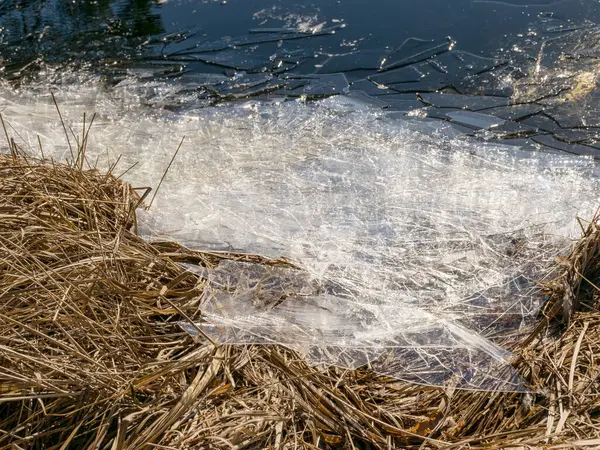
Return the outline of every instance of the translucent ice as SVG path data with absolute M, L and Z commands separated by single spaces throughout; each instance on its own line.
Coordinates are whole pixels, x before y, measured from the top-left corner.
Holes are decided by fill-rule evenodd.
M 575 216 L 591 217 L 598 200 L 597 167 L 592 159 L 483 143 L 456 135 L 448 124 L 397 117 L 342 96 L 319 102 L 244 102 L 174 114 L 151 107 L 170 95 L 167 87 L 143 86 L 129 84 L 107 93 L 88 84 L 64 88 L 57 95 L 68 122 L 79 122 L 84 111 L 99 113 L 90 137 L 88 161 L 109 165 L 121 154 L 120 168 L 139 163 L 124 175 L 134 186 L 156 186 L 182 136 L 187 136 L 149 212 L 140 216 L 148 239 L 174 239 L 194 249 L 230 250 L 288 258 L 299 269 L 266 267 L 226 261 L 213 268 L 189 267 L 208 281 L 202 304 L 205 321 L 197 325 L 219 342 L 277 344 L 292 346 L 314 362 L 355 368 L 367 363 L 382 374 L 429 384 L 453 383 L 461 388 L 511 390 L 522 389 L 507 361 L 510 355 L 487 339 L 491 334 L 522 326 L 536 314 L 542 300 L 535 283 L 548 275 L 553 258 L 562 252 L 575 232 Z M 54 107 L 42 87 L 25 91 L 0 90 L 4 116 L 34 151 L 39 132 L 47 155 L 63 158 L 69 155 Z

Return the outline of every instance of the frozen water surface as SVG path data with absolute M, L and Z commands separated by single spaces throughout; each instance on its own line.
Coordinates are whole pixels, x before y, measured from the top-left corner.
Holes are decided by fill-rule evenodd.
M 194 249 L 232 250 L 287 258 L 299 268 L 264 267 L 242 262 L 223 262 L 213 269 L 187 266 L 208 280 L 203 302 L 206 321 L 197 325 L 220 343 L 281 343 L 297 349 L 313 362 L 355 368 L 368 363 L 381 374 L 427 384 L 451 384 L 466 389 L 525 390 L 509 365 L 510 355 L 488 339 L 496 333 L 524 326 L 535 316 L 542 299 L 535 282 L 549 275 L 553 260 L 577 233 L 575 217 L 591 218 L 598 201 L 597 167 L 591 158 L 487 144 L 459 136 L 448 124 L 388 114 L 376 107 L 342 96 L 317 102 L 243 102 L 173 114 L 150 106 L 169 94 L 157 86 L 153 95 L 142 100 L 129 87 L 105 93 L 91 82 L 61 88 L 57 95 L 67 120 L 77 126 L 84 111 L 99 113 L 90 137 L 88 161 L 110 166 L 121 154 L 120 169 L 139 163 L 124 175 L 134 186 L 156 186 L 182 137 L 186 138 L 149 212 L 141 215 L 144 232 L 149 239 L 174 239 Z M 62 159 L 69 156 L 60 124 L 49 96 L 32 88 L 19 92 L 6 87 L 0 89 L 2 113 L 34 152 L 39 132 L 46 154 Z M 184 324 L 191 334 L 198 331 Z

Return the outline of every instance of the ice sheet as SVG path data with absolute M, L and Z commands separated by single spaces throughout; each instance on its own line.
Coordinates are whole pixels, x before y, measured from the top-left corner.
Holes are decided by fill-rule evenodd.
M 380 374 L 428 385 L 451 385 L 465 389 L 525 390 L 517 375 L 507 363 L 509 353 L 464 327 L 417 306 L 391 302 L 373 302 L 373 298 L 358 297 L 345 291 L 343 286 L 332 283 L 325 284 L 312 278 L 305 272 L 296 269 L 268 267 L 244 262 L 224 261 L 214 270 L 200 269 L 187 265 L 188 269 L 209 280 L 204 293 L 203 310 L 205 321 L 197 324 L 181 323 L 182 328 L 193 335 L 200 335 L 198 329 L 219 343 L 238 344 L 252 343 L 266 345 L 283 344 L 300 352 L 308 361 L 318 365 L 333 365 L 353 369 L 368 365 Z
M 510 355 L 487 339 L 491 334 L 524 326 L 536 314 L 542 300 L 535 283 L 547 275 L 554 257 L 561 253 L 577 230 L 575 216 L 591 217 L 598 200 L 597 167 L 591 158 L 492 145 L 460 137 L 446 124 L 388 115 L 379 109 L 342 96 L 318 102 L 245 102 L 175 114 L 151 107 L 170 92 L 155 86 L 153 101 L 135 96 L 144 89 L 117 89 L 108 94 L 87 83 L 64 88 L 57 94 L 67 121 L 80 123 L 83 111 L 96 111 L 99 115 L 90 137 L 88 161 L 108 166 L 121 154 L 120 168 L 139 162 L 124 177 L 137 186 L 156 186 L 183 135 L 187 136 L 149 212 L 140 216 L 148 239 L 174 239 L 196 249 L 233 250 L 289 258 L 300 270 L 269 268 L 225 261 L 215 268 L 195 268 L 208 282 L 203 301 L 204 322 L 198 326 L 222 343 L 278 343 L 294 347 L 314 363 L 358 367 L 366 363 L 382 374 L 427 384 L 450 384 L 467 389 L 524 390 L 508 363 Z M 39 132 L 47 155 L 63 158 L 69 155 L 53 104 L 41 87 L 24 91 L 0 90 L 4 115 L 35 152 Z

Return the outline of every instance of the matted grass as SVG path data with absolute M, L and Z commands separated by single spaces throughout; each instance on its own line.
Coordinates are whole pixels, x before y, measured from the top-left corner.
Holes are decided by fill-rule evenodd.
M 596 217 L 568 257 L 559 262 L 559 277 L 547 286 L 549 300 L 532 333 L 506 337 L 502 342 L 518 356 L 513 365 L 536 392 L 528 394 L 472 392 L 414 385 L 378 376 L 367 369 L 352 371 L 334 368 L 319 372 L 287 348 L 273 346 L 219 347 L 205 339 L 193 339 L 176 325 L 179 320 L 197 320 L 204 281 L 178 265 L 183 261 L 213 266 L 223 259 L 246 259 L 267 264 L 284 264 L 256 256 L 194 252 L 172 243 L 147 243 L 135 234 L 136 210 L 142 200 L 135 189 L 111 175 L 84 169 L 82 153 L 71 166 L 27 157 L 12 143 L 9 154 L 0 154 L 0 449 L 30 449 L 355 448 L 460 448 L 545 446 L 549 448 L 600 447 L 600 342 L 599 283 L 600 224 Z

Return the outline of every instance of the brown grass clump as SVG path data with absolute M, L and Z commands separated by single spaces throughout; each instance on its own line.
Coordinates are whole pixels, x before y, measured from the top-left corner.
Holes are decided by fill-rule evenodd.
M 600 347 L 599 278 L 600 226 L 598 219 L 592 222 L 570 256 L 561 262 L 562 274 L 547 286 L 550 299 L 534 333 L 509 344 L 517 356 L 515 367 L 537 392 L 531 394 L 468 392 L 418 386 L 377 376 L 369 370 L 346 371 L 334 368 L 322 372 L 308 366 L 295 352 L 276 346 L 219 347 L 205 339 L 191 339 L 175 322 L 198 319 L 203 281 L 176 263 L 191 262 L 214 266 L 222 259 L 249 259 L 267 264 L 283 263 L 250 256 L 193 252 L 174 244 L 146 242 L 135 235 L 135 211 L 141 200 L 135 189 L 111 175 L 82 169 L 81 158 L 72 166 L 26 157 L 11 143 L 11 154 L 0 154 L 0 444 L 0 449 L 107 449 L 382 448 L 530 448 L 538 446 L 549 448 L 600 447 Z M 563 312 L 569 323 L 561 324 Z

